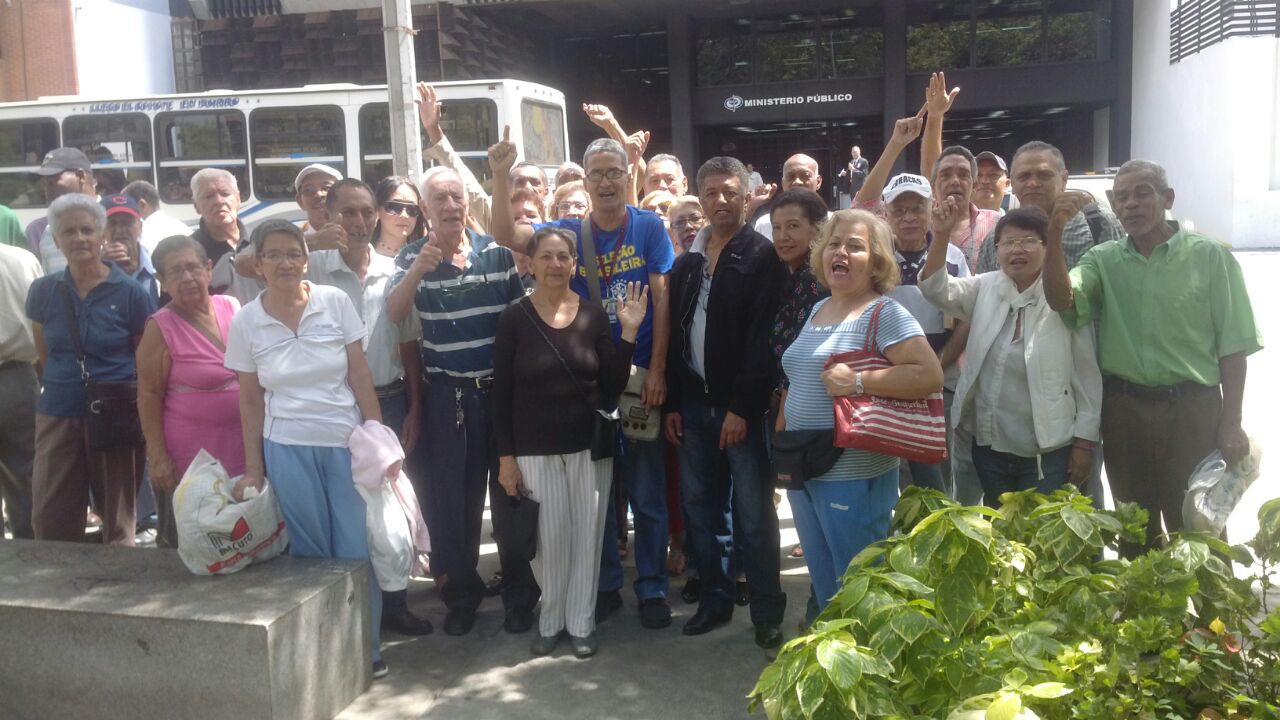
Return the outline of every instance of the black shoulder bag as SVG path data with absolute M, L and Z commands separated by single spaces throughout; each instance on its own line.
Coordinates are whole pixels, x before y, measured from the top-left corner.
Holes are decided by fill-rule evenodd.
M 542 329 L 537 320 L 529 310 L 529 304 L 521 300 L 519 305 L 529 321 L 555 355 L 577 389 L 592 414 L 592 435 L 590 444 L 591 460 L 612 459 L 615 455 L 617 444 L 618 420 L 615 415 L 599 409 L 584 386 L 580 382 L 550 339 Z
M 85 355 L 80 335 L 80 328 L 71 296 L 65 284 L 60 284 L 67 317 L 69 331 L 86 391 L 86 411 L 85 421 L 88 444 L 92 450 L 108 450 L 121 447 L 137 447 L 146 444 L 141 428 L 137 405 L 137 379 L 122 381 L 93 381 L 87 369 Z

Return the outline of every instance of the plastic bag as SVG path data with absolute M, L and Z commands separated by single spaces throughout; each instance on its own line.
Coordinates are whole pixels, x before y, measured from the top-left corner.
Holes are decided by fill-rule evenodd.
M 1250 437 L 1248 455 L 1235 467 L 1229 468 L 1219 450 L 1212 451 L 1197 467 L 1190 476 L 1183 506 L 1183 521 L 1186 529 L 1218 535 L 1222 533 L 1232 512 L 1247 489 L 1257 479 L 1260 469 L 1261 449 Z
M 236 502 L 230 493 L 238 479 L 231 479 L 221 464 L 202 449 L 188 468 L 173 496 L 180 557 L 191 572 L 200 575 L 227 574 L 236 572 L 247 566 L 279 555 L 289 544 L 284 520 L 269 483 L 255 496 Z
M 385 481 L 375 489 L 356 483 L 355 488 L 366 502 L 366 518 L 370 560 L 378 586 L 384 591 L 396 591 L 406 589 L 415 559 L 413 541 L 409 521 L 390 481 Z

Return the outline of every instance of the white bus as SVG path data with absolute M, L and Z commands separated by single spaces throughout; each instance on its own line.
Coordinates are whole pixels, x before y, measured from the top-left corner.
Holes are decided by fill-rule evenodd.
M 46 152 L 59 146 L 78 147 L 90 158 L 96 176 L 114 184 L 146 179 L 158 188 L 164 211 L 193 226 L 199 219 L 191 203 L 189 179 L 204 167 L 223 167 L 237 176 L 242 199 L 241 219 L 248 224 L 270 217 L 303 218 L 293 199 L 295 174 L 308 163 L 327 163 L 346 176 L 362 178 L 371 184 L 392 173 L 391 137 L 386 87 L 339 84 L 277 90 L 223 91 L 118 99 L 55 97 L 20 103 L 0 103 L 0 203 L 16 211 L 24 227 L 48 208 L 35 171 Z M 478 179 L 488 187 L 487 148 L 499 139 L 506 124 L 524 159 L 541 166 L 551 175 L 565 159 L 568 143 L 563 92 L 535 83 L 506 79 L 434 83 L 445 112 L 441 122 L 449 140 Z

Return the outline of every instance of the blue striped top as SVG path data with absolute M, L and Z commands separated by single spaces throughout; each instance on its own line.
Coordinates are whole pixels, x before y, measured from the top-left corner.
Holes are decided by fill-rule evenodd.
M 435 271 L 425 275 L 416 292 L 415 307 L 422 325 L 422 350 L 424 369 L 427 373 L 444 373 L 459 377 L 487 377 L 493 373 L 493 345 L 500 313 L 525 295 L 511 250 L 496 244 L 492 237 L 467 231 L 472 250 L 463 270 L 445 261 Z M 404 247 L 396 258 L 396 272 L 392 282 L 392 288 L 401 281 L 426 241 L 424 237 Z
M 859 317 L 836 325 L 815 327 L 811 320 L 829 299 L 823 299 L 817 303 L 797 338 L 784 353 L 782 360 L 783 367 L 790 384 L 784 409 L 787 430 L 815 430 L 832 428 L 834 424 L 833 400 L 827 393 L 821 377 L 827 359 L 834 354 L 862 349 L 868 324 L 876 303 L 869 305 Z M 874 478 L 892 469 L 900 463 L 897 457 L 847 448 L 838 462 L 828 473 L 813 479 L 824 481 L 839 481 Z M 876 341 L 878 350 L 882 355 L 885 349 L 913 337 L 924 335 L 920 325 L 902 305 L 886 296 L 876 302 L 885 303 L 880 315 Z

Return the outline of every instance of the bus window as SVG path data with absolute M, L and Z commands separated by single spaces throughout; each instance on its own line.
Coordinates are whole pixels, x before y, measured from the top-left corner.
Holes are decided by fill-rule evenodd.
M 91 160 L 98 183 L 98 192 L 103 195 L 121 192 L 126 183 L 136 180 L 152 181 L 152 142 L 149 118 L 143 113 L 103 114 L 70 116 L 63 121 L 64 146 L 79 148 Z
M 441 125 L 453 148 L 460 154 L 478 179 L 487 184 L 488 173 L 487 149 L 498 140 L 496 103 L 487 99 L 443 100 L 444 114 Z M 387 103 L 369 103 L 361 107 L 359 114 L 360 145 L 362 156 L 362 179 L 372 185 L 382 178 L 393 174 L 389 112 Z M 422 147 L 427 148 L 431 143 L 422 130 Z
M 193 112 L 170 112 L 158 114 L 154 120 L 158 165 L 158 180 L 156 184 L 162 200 L 168 203 L 191 203 L 190 179 L 198 171 L 207 167 L 220 167 L 232 173 L 236 177 L 242 200 L 248 196 L 247 148 L 244 115 L 237 111 L 197 111 Z
M 38 208 L 47 206 L 37 176 L 32 173 L 40 166 L 45 153 L 59 146 L 58 122 L 51 118 L 32 119 L 0 122 L 0 204 L 13 208 Z
M 345 128 L 343 110 L 337 106 L 312 106 L 308 107 L 284 107 L 256 109 L 250 113 L 250 133 L 252 140 L 252 151 L 254 194 L 259 200 L 279 200 L 292 199 L 295 195 L 293 183 L 298 172 L 307 165 L 317 163 L 329 165 L 345 175 Z
M 564 162 L 566 158 L 564 118 L 562 109 L 553 105 L 524 99 L 521 104 L 522 137 L 524 160 L 538 165 L 549 166 L 557 166 Z

